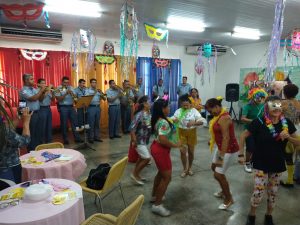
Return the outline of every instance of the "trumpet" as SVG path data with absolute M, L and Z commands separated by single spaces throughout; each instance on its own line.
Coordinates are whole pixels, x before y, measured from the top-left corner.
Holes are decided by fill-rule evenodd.
M 116 88 L 114 89 L 118 89 L 122 95 L 123 96 L 127 95 L 126 94 L 126 91 L 124 89 L 117 85 L 113 86 Z
M 97 89 L 98 94 L 99 93 L 101 98 L 106 99 L 107 95 L 108 94 L 103 93 L 101 89 Z

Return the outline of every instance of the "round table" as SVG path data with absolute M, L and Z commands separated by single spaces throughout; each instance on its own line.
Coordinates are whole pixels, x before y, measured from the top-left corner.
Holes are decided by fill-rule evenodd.
M 70 149 L 44 149 L 46 150 L 33 151 L 20 157 L 20 161 L 26 160 L 33 155 L 37 160 L 37 161 L 41 161 L 46 163 L 40 165 L 26 164 L 22 164 L 22 180 L 25 181 L 38 179 L 49 178 L 61 178 L 71 180 L 76 180 L 84 171 L 87 165 L 86 164 L 84 156 L 79 151 Z M 41 154 L 46 151 L 55 154 L 61 154 L 69 156 L 72 156 L 72 159 L 68 161 L 57 161 L 53 160 L 45 162 L 45 158 Z
M 9 206 L 3 209 L 0 209 L 0 224 L 3 225 L 78 225 L 83 222 L 85 218 L 83 202 L 82 194 L 82 190 L 79 184 L 69 180 L 61 179 L 51 179 L 44 179 L 50 183 L 67 185 L 72 190 L 76 192 L 77 198 L 72 200 L 67 201 L 63 204 L 59 205 L 54 205 L 51 201 L 53 196 L 56 192 L 52 191 L 52 195 L 48 199 L 36 202 L 25 200 L 20 201 L 19 205 L 13 206 Z M 4 195 L 10 190 L 17 187 L 20 187 L 20 184 L 19 184 L 12 187 L 10 187 L 0 192 L 0 196 Z

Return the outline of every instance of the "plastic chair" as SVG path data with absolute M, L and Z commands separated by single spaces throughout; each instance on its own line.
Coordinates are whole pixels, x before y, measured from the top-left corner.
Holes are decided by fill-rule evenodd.
M 6 179 L 2 179 L 1 177 L 0 182 L 0 191 L 1 191 L 9 187 L 16 185 L 17 184 L 13 181 Z
M 128 161 L 128 157 L 127 156 L 115 163 L 111 168 L 107 176 L 106 180 L 102 189 L 101 190 L 97 190 L 93 189 L 87 187 L 86 182 L 87 178 L 86 178 L 79 183 L 83 190 L 89 193 L 91 193 L 95 195 L 95 204 L 96 202 L 97 197 L 98 198 L 100 205 L 102 214 L 103 212 L 102 200 L 114 190 L 119 187 L 121 192 L 122 198 L 125 206 L 126 208 L 126 205 L 124 197 L 120 180 L 121 179 L 123 175 Z
M 64 145 L 62 143 L 58 142 L 53 142 L 51 143 L 43 144 L 36 146 L 35 151 L 37 151 L 47 149 L 62 148 L 64 148 Z
M 127 208 L 122 211 L 118 217 L 112 216 L 114 215 L 98 213 L 91 216 L 80 225 L 134 225 L 140 212 L 142 205 L 144 201 L 144 195 L 141 195 L 136 198 L 136 200 L 131 203 Z

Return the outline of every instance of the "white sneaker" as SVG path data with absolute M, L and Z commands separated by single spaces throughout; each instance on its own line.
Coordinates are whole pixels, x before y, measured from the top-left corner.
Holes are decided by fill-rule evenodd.
M 170 214 L 171 214 L 169 210 L 168 210 L 161 204 L 162 205 L 159 205 L 155 206 L 157 205 L 152 205 L 152 207 L 151 211 L 154 213 L 164 217 L 170 216 Z
M 244 164 L 244 170 L 249 173 L 252 173 L 252 167 L 251 163 L 248 162 Z

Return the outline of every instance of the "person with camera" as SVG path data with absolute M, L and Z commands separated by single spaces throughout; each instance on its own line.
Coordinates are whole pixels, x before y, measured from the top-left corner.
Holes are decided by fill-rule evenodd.
M 23 122 L 23 128 L 22 135 L 17 134 L 13 127 L 6 121 L 0 115 L 0 174 L 0 178 L 10 180 L 16 183 L 21 183 L 22 169 L 19 157 L 19 148 L 24 147 L 28 145 L 30 141 L 30 122 L 33 112 L 30 113 L 30 111 L 28 107 L 22 109 L 21 117 Z M 17 124 L 17 121 L 14 121 L 14 124 Z

